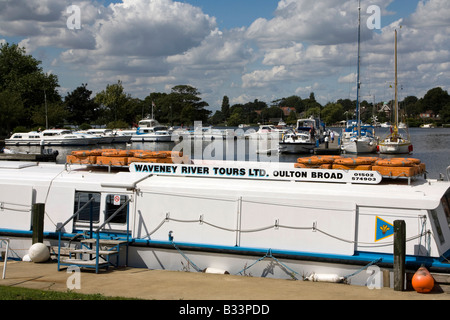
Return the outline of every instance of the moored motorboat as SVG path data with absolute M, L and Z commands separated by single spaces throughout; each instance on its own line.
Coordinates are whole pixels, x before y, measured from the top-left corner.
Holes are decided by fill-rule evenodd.
M 282 153 L 297 154 L 312 153 L 314 148 L 316 147 L 316 141 L 311 137 L 311 133 L 308 131 L 298 130 L 296 131 L 289 131 L 283 135 L 283 137 L 279 144 L 279 152 Z
M 157 120 L 153 119 L 144 119 L 139 122 L 139 126 L 136 131 L 131 138 L 131 142 L 168 142 L 172 141 L 172 134 L 169 132 L 168 127 L 161 125 Z
M 48 129 L 41 132 L 41 137 L 43 145 L 48 146 L 62 146 L 67 145 L 73 146 L 94 145 L 98 143 L 100 139 L 99 137 L 87 134 L 75 133 L 70 130 L 62 129 Z
M 8 146 L 35 146 L 40 145 L 42 139 L 40 133 L 35 131 L 31 131 L 33 132 L 21 133 L 15 133 L 5 140 L 5 145 Z

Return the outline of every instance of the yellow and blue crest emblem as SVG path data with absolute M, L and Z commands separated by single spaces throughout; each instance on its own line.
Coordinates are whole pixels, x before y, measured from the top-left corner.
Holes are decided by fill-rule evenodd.
M 393 236 L 394 232 L 394 226 L 386 221 L 380 218 L 381 217 L 376 217 L 376 223 L 375 238 L 375 242 L 385 239 L 391 236 Z

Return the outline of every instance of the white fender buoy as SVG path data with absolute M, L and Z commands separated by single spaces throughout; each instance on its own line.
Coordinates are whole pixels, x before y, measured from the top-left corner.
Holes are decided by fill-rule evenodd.
M 47 247 L 47 246 L 42 243 L 34 243 L 30 248 L 28 253 L 29 257 L 32 261 L 36 263 L 45 262 L 50 258 L 50 253 Z
M 324 282 L 339 283 L 344 281 L 344 277 L 340 277 L 339 275 L 335 274 L 312 274 L 312 275 L 306 278 L 306 280 L 312 281 L 315 282 Z
M 229 274 L 229 272 L 228 271 L 216 268 L 209 268 L 211 267 L 207 268 L 203 271 L 204 273 L 217 274 Z
M 22 261 L 27 262 L 32 262 L 32 261 L 29 255 L 27 253 L 22 259 Z

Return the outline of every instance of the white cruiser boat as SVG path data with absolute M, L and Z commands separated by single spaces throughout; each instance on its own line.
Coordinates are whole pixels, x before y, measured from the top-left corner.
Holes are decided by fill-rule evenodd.
M 45 146 L 52 146 L 69 145 L 73 146 L 94 145 L 99 143 L 100 138 L 89 134 L 73 133 L 72 131 L 64 129 L 50 129 L 44 130 L 41 134 L 41 138 Z
M 9 138 L 5 139 L 5 145 L 8 146 L 36 146 L 40 145 L 41 141 L 41 136 L 39 132 L 33 131 L 32 132 L 24 133 L 15 133 Z
M 297 279 L 314 274 L 334 274 L 339 279 L 358 285 L 366 285 L 373 273 L 363 269 L 370 265 L 393 271 L 393 225 L 396 220 L 406 221 L 406 268 L 416 270 L 423 264 L 431 271 L 450 273 L 450 241 L 450 183 L 422 178 L 387 180 L 377 171 L 306 169 L 290 163 L 216 162 L 180 163 L 178 158 L 159 162 L 151 159 L 162 159 L 162 153 L 153 154 L 138 152 L 128 159 L 129 169 L 110 172 L 88 165 L 0 162 L 0 237 L 10 238 L 10 257 L 21 259 L 31 246 L 33 204 L 45 205 L 43 234 L 45 246 L 56 247 L 59 268 L 70 265 L 99 269 L 112 263 L 152 269 L 202 271 L 209 270 L 265 277 Z M 88 254 L 78 258 L 62 256 L 64 252 L 75 255 Z M 111 245 L 122 249 L 107 251 L 105 245 Z M 120 152 L 107 151 L 109 156 L 121 156 Z M 78 151 L 80 158 L 93 157 Z
M 166 126 L 161 125 L 157 120 L 153 119 L 144 119 L 139 122 L 139 126 L 136 131 L 136 132 L 131 138 L 131 142 L 168 142 L 172 141 L 172 137 L 171 133 Z
M 5 139 L 5 145 L 12 146 L 10 145 L 21 146 L 35 146 L 37 145 L 54 146 L 68 145 L 75 146 L 91 145 L 99 143 L 100 138 L 89 134 L 73 133 L 72 131 L 64 129 L 49 129 L 41 132 L 16 133 L 12 135 L 9 139 Z

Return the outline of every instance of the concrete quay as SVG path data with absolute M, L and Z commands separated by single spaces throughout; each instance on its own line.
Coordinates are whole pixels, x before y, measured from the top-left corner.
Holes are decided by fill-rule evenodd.
M 116 296 L 149 300 L 220 301 L 275 301 L 286 300 L 290 301 L 307 300 L 345 300 L 349 301 L 364 300 L 450 300 L 450 294 L 435 292 L 424 294 L 408 291 L 399 292 L 389 288 L 371 289 L 364 287 L 342 284 L 324 283 L 251 277 L 244 276 L 224 275 L 129 268 L 110 269 L 106 271 L 102 271 L 98 274 L 89 270 L 83 271 L 78 274 L 80 288 L 72 291 L 85 294 L 101 294 L 105 296 Z M 68 285 L 73 284 L 73 272 L 68 273 L 65 269 L 58 271 L 56 262 L 39 263 L 8 261 L 5 279 L 0 279 L 0 287 L 20 287 L 65 292 L 69 290 Z M 0 270 L 3 270 L 3 262 L 0 262 Z

